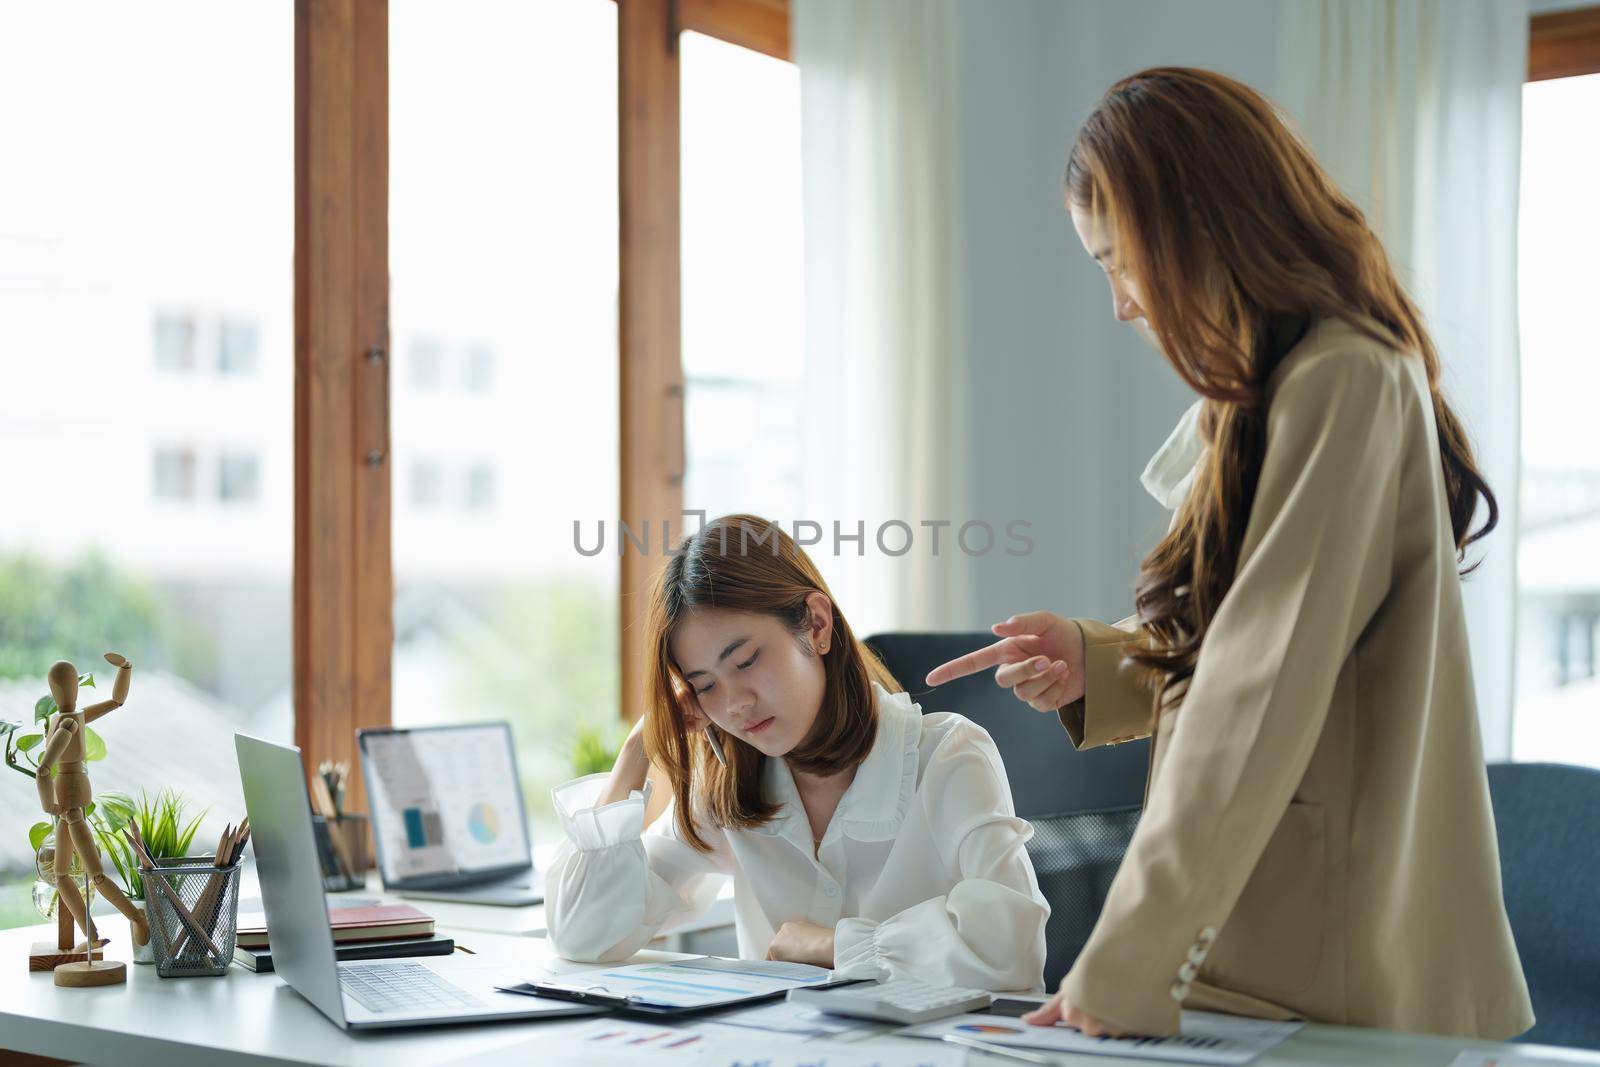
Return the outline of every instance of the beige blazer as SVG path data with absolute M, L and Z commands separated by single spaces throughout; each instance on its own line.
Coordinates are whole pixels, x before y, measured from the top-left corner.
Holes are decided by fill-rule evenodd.
M 1076 1005 L 1117 1025 L 1148 1034 L 1174 1033 L 1180 1007 L 1492 1039 L 1519 1035 L 1535 1021 L 1503 903 L 1498 854 L 1477 720 L 1466 625 L 1429 392 L 1421 360 L 1378 344 L 1336 318 L 1316 323 L 1269 378 L 1268 444 L 1236 578 L 1212 622 L 1185 700 L 1155 724 L 1144 813 L 1090 940 L 1061 986 Z M 1141 632 L 1130 618 L 1114 625 L 1077 619 L 1086 640 L 1086 694 L 1059 714 L 1075 746 L 1084 748 L 1151 735 L 1153 699 L 1120 661 Z

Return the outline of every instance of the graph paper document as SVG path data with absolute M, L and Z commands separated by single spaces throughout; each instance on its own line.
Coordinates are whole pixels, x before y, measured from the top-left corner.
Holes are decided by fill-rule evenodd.
M 631 1067 L 635 1064 L 692 1067 L 963 1067 L 963 1051 L 925 1042 L 898 1042 L 886 1045 L 871 1045 L 750 1039 L 732 1040 L 704 1032 L 704 1027 L 672 1028 L 626 1020 L 609 1019 L 602 1022 L 557 1031 L 543 1030 L 539 1039 L 497 1053 L 506 1063 L 537 1062 L 543 1067 Z M 462 1066 L 482 1063 L 481 1053 L 459 1062 Z
M 1067 1026 L 1031 1026 L 1018 1019 L 988 1014 L 962 1015 L 898 1031 L 899 1035 L 942 1039 L 947 1033 L 995 1045 L 1063 1053 L 1101 1054 L 1160 1061 L 1231 1065 L 1247 1064 L 1288 1039 L 1305 1024 L 1294 1022 L 1275 1022 L 1207 1012 L 1183 1011 L 1180 1035 L 1157 1038 L 1093 1038 Z

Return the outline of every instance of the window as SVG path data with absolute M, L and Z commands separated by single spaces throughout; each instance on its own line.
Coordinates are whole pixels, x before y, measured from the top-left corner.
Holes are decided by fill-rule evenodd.
M 227 504 L 251 503 L 257 500 L 260 490 L 260 468 L 259 457 L 253 453 L 233 451 L 224 451 L 218 460 L 218 500 Z
M 123 651 L 135 665 L 127 705 L 94 724 L 109 753 L 90 767 L 96 793 L 177 786 L 208 814 L 199 842 L 244 816 L 233 749 L 234 731 L 290 738 L 290 579 L 293 546 L 291 486 L 271 473 L 292 470 L 293 15 L 275 4 L 106 5 L 65 2 L 0 6 L 0 99 L 28 104 L 0 109 L 0 142 L 13 147 L 0 187 L 0 369 L 0 455 L 26 458 L 0 467 L 0 719 L 30 718 L 51 661 L 67 657 L 106 689 L 105 650 Z M 22 776 L 2 766 L 8 804 L 0 807 L 0 927 L 36 923 L 29 827 L 43 819 Z M 254 360 L 254 374 L 224 383 L 217 376 L 221 322 L 228 364 Z M 254 508 L 218 507 L 223 482 L 254 495 Z M 256 458 L 243 466 L 227 457 L 242 450 Z
M 574 776 L 579 729 L 598 728 L 614 744 L 625 727 L 618 719 L 617 556 L 582 557 L 573 547 L 573 525 L 614 517 L 618 495 L 617 10 L 604 0 L 496 0 L 465 6 L 398 0 L 390 4 L 390 251 L 393 336 L 411 363 L 405 388 L 392 395 L 392 438 L 397 470 L 409 471 L 410 505 L 394 508 L 395 640 L 393 655 L 393 721 L 398 725 L 504 718 L 511 722 L 536 840 L 555 835 L 549 788 Z
M 162 447 L 155 450 L 154 461 L 153 496 L 156 501 L 186 502 L 194 500 L 196 487 L 196 458 L 193 449 Z
M 11 171 L 0 203 L 0 450 L 38 460 L 0 470 L 0 493 L 15 506 L 0 529 L 0 700 L 28 707 L 40 690 L 42 657 L 113 642 L 138 663 L 129 710 L 105 720 L 111 760 L 95 774 L 98 789 L 171 756 L 151 749 L 181 719 L 195 765 L 194 800 L 211 807 L 207 835 L 240 812 L 230 734 L 295 735 L 314 759 L 390 713 L 383 668 L 351 620 L 389 606 L 388 537 L 394 524 L 394 718 L 398 723 L 504 714 L 516 723 L 534 821 L 549 826 L 546 785 L 571 775 L 579 730 L 619 724 L 618 557 L 577 552 L 577 524 L 614 518 L 620 494 L 618 396 L 655 403 L 663 373 L 676 382 L 678 187 L 651 174 L 678 153 L 677 96 L 619 126 L 618 49 L 629 52 L 635 106 L 679 66 L 664 32 L 682 25 L 772 56 L 787 55 L 785 0 L 647 0 L 632 7 L 622 42 L 616 7 L 601 0 L 496 1 L 445 13 L 421 0 L 360 4 L 351 24 L 324 24 L 273 6 L 184 5 L 179 13 L 92 10 L 98 32 L 90 40 L 82 4 L 20 5 L 0 13 L 0 41 L 79 40 L 77 75 L 64 75 L 51 54 L 9 51 L 0 78 L 3 98 L 44 101 L 0 114 L 7 143 L 28 144 L 42 165 Z M 296 637 L 344 626 L 355 650 L 326 654 L 304 643 L 290 679 L 290 568 L 295 514 L 334 525 L 294 587 Z M 34 921 L 22 810 L 0 820 L 0 925 Z M 335 353 L 343 336 L 362 338 L 349 360 L 390 340 L 395 367 L 392 453 L 380 476 L 325 475 L 388 441 L 382 360 L 349 369 Z M 698 401 L 789 386 L 744 368 L 728 373 L 721 341 L 697 348 Z M 643 146 L 631 171 L 631 244 L 626 296 L 618 291 L 617 145 Z M 618 378 L 618 307 L 632 324 L 629 353 L 661 355 L 649 373 Z M 96 178 L 108 151 L 130 163 L 132 178 L 108 187 Z M 636 508 L 673 510 L 682 491 L 637 491 Z M 650 427 L 670 432 L 682 419 L 675 401 L 661 402 Z M 390 166 L 372 163 L 355 135 L 383 136 Z M 342 57 L 387 47 L 387 62 L 350 69 Z M 296 338 L 291 298 L 311 304 L 309 334 Z M 73 522 L 36 503 L 70 493 Z M 359 557 L 353 591 L 326 579 Z M 393 329 L 379 284 L 393 263 Z M 389 100 L 371 91 L 370 71 L 387 70 Z M 291 482 L 297 438 L 313 454 Z M 312 148 L 296 155 L 295 122 L 303 122 Z M 656 462 L 631 442 L 630 470 Z M 359 521 L 340 514 L 353 483 Z M 389 209 L 350 211 L 389 192 Z M 294 378 L 296 343 L 312 371 Z M 39 397 L 66 397 L 42 419 Z
M 687 450 L 685 509 L 704 509 L 709 517 L 735 510 L 751 511 L 788 523 L 800 516 L 803 335 L 799 103 L 799 74 L 794 64 L 693 32 L 682 34 L 683 361 L 686 380 L 685 426 Z
M 1518 655 L 1513 747 L 1514 758 L 1600 765 L 1600 668 L 1596 654 L 1600 641 L 1600 455 L 1593 433 L 1595 397 L 1600 397 L 1600 354 L 1588 316 L 1594 299 L 1594 253 L 1600 246 L 1600 141 L 1575 132 L 1592 129 L 1600 109 L 1600 73 L 1531 82 L 1524 89 L 1519 268 L 1522 376 L 1523 461 L 1519 561 Z
M 426 391 L 438 389 L 441 383 L 442 351 L 437 340 L 428 336 L 418 336 L 412 339 L 410 347 L 410 382 L 413 388 Z
M 219 325 L 218 366 L 219 373 L 228 376 L 247 376 L 255 373 L 259 346 L 259 328 L 253 320 L 224 316 Z
M 495 471 L 490 463 L 478 463 L 470 466 L 466 472 L 463 506 L 470 511 L 487 511 L 493 509 L 495 498 Z
M 433 461 L 419 459 L 412 462 L 410 469 L 410 496 L 412 506 L 419 510 L 428 510 L 438 507 L 442 499 L 442 487 L 443 479 L 439 464 Z
M 164 371 L 183 372 L 194 371 L 196 362 L 196 350 L 195 324 L 192 316 L 182 313 L 165 312 L 157 314 L 154 323 L 154 363 L 157 368 Z
M 492 349 L 483 344 L 475 344 L 468 347 L 464 353 L 463 388 L 470 392 L 482 393 L 492 391 L 494 384 L 494 354 Z

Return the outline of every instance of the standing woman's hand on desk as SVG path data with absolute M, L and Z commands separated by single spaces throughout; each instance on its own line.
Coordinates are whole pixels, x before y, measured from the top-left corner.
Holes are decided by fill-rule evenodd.
M 1060 1022 L 1076 1029 L 1090 1037 L 1120 1037 L 1129 1036 L 1127 1032 L 1084 1011 L 1067 1000 L 1065 993 L 1058 991 L 1051 999 L 1039 1008 L 1023 1016 L 1024 1023 L 1039 1026 L 1053 1026 Z
M 1039 712 L 1051 712 L 1084 696 L 1084 642 L 1082 632 L 1074 622 L 1051 612 L 1039 611 L 1017 615 L 991 628 L 1000 641 L 939 666 L 927 675 L 926 683 L 933 687 L 996 665 L 995 682 L 1011 690 L 1016 697 Z
M 626 799 L 634 791 L 643 790 L 650 771 L 650 763 L 645 750 L 643 734 L 648 715 L 641 715 L 636 721 L 620 749 L 605 788 L 595 805 L 602 806 Z M 703 731 L 707 721 L 695 708 L 684 708 L 686 722 L 691 733 Z

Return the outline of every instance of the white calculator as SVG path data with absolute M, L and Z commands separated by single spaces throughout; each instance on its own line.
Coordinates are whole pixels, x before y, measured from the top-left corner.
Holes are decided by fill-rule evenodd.
M 993 997 L 988 991 L 963 988 L 935 986 L 911 978 L 896 978 L 880 982 L 855 984 L 830 989 L 812 988 L 795 988 L 788 992 L 787 1000 L 830 1014 L 879 1020 L 907 1025 L 918 1024 L 988 1007 Z

